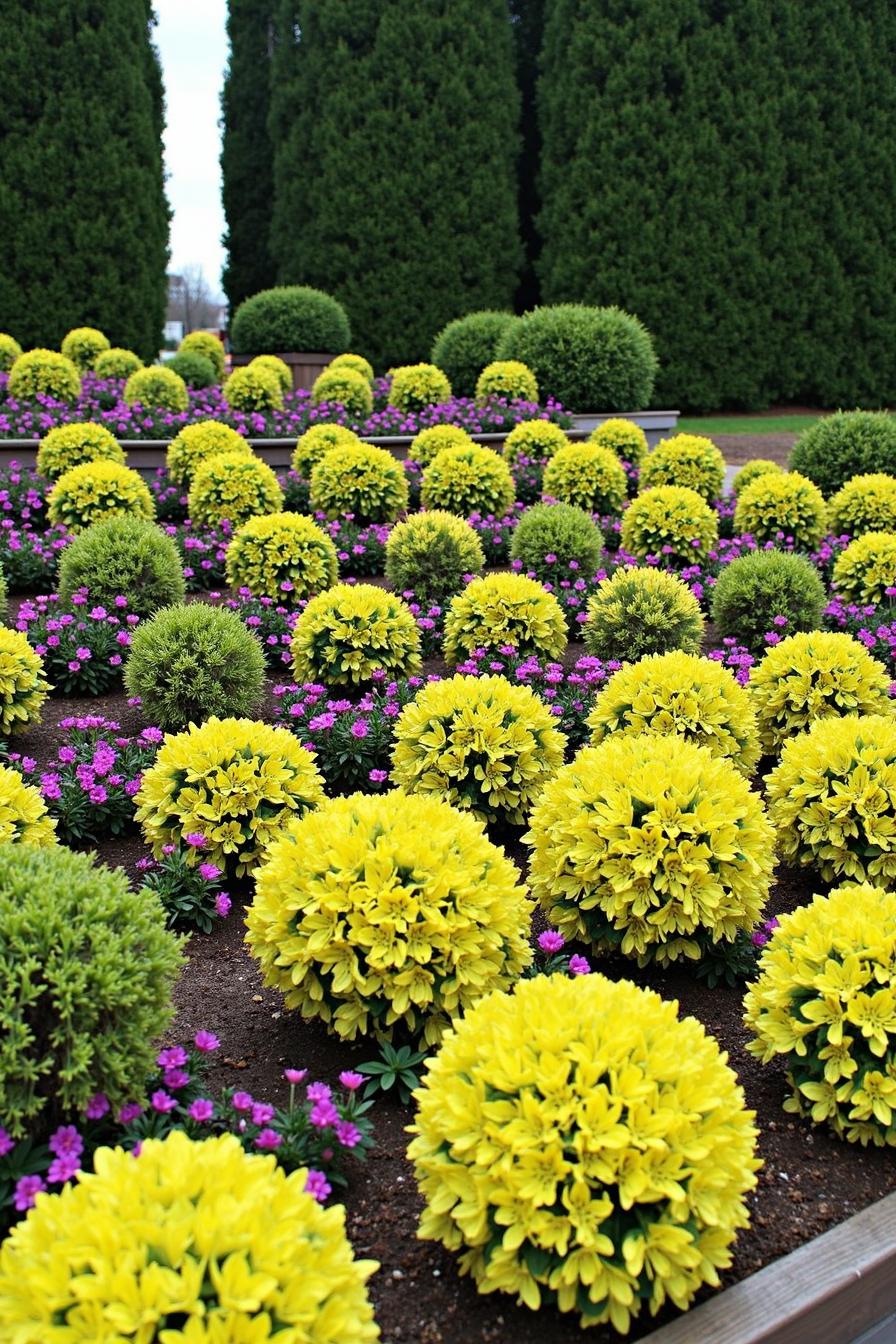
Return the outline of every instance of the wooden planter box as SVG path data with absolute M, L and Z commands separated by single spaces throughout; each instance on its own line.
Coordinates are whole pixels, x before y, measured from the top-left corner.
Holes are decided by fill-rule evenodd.
M 586 437 L 603 422 L 611 418 L 622 418 L 634 422 L 644 430 L 650 448 L 654 447 L 663 438 L 676 432 L 679 415 L 678 410 L 658 410 L 656 411 L 610 412 L 589 412 L 572 415 L 573 427 L 571 433 L 573 437 Z
M 335 356 L 331 354 L 315 352 L 295 352 L 281 353 L 276 356 L 289 366 L 292 376 L 294 390 L 310 389 L 319 375 Z M 249 364 L 255 356 L 251 354 L 233 354 L 230 359 L 234 368 Z

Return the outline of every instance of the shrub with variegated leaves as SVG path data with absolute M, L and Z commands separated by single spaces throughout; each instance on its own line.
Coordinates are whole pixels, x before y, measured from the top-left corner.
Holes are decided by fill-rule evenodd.
M 310 500 L 312 509 L 334 519 L 343 514 L 352 514 L 354 523 L 361 525 L 392 522 L 407 508 L 409 493 L 407 477 L 401 463 L 386 450 L 373 445 L 361 444 L 356 446 L 335 447 L 326 452 L 312 469 L 310 480 Z
M 227 549 L 226 565 L 227 581 L 234 588 L 248 588 L 254 596 L 272 598 L 290 605 L 333 585 L 338 577 L 338 557 L 333 539 L 308 517 L 290 512 L 279 512 L 251 518 L 237 529 Z
M 684 433 L 680 433 L 660 442 L 647 457 L 641 468 L 640 485 L 644 489 L 667 485 L 687 487 L 709 502 L 715 499 L 723 492 L 725 465 L 720 450 L 706 437 Z
M 414 617 L 405 602 L 394 594 L 369 584 L 339 584 L 311 599 L 296 622 L 291 645 L 293 672 L 297 683 L 318 681 L 328 685 L 358 684 L 369 681 L 376 670 L 381 669 L 395 676 L 411 675 L 420 669 L 420 636 Z
M 561 658 L 566 646 L 567 634 L 565 617 L 557 599 L 538 582 L 520 574 L 496 573 L 474 580 L 453 599 L 445 619 L 444 655 L 450 665 L 481 648 L 498 653 L 504 646 L 512 646 L 518 657 L 525 658 L 533 655 L 549 659 Z
M 706 558 L 718 539 L 718 516 L 702 497 L 687 486 L 659 485 L 643 491 L 631 503 L 623 515 L 620 539 L 622 549 L 641 560 L 652 555 L 669 565 L 686 566 Z
M 836 559 L 832 576 L 833 584 L 839 594 L 847 600 L 863 604 L 883 604 L 890 590 L 896 587 L 896 531 L 866 531 L 849 544 Z

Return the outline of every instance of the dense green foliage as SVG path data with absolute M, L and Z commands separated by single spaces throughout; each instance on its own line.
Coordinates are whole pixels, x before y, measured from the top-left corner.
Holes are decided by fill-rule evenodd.
M 431 355 L 431 361 L 446 373 L 456 396 L 470 397 L 474 395 L 479 374 L 493 360 L 497 342 L 512 319 L 511 312 L 483 311 L 471 313 L 451 321 L 440 331 L 433 344 Z
M 292 352 L 339 352 L 349 344 L 351 332 L 348 319 L 342 305 L 329 294 L 313 287 L 297 285 L 275 287 L 258 293 L 242 303 L 234 315 L 231 330 L 233 346 L 238 353 L 273 354 Z
M 757 655 L 766 649 L 765 634 L 776 631 L 775 617 L 785 617 L 787 635 L 819 628 L 826 599 L 824 586 L 815 567 L 803 556 L 771 550 L 759 550 L 744 554 L 723 568 L 712 592 L 712 616 L 722 638 L 731 637 Z
M 587 512 L 579 507 L 562 503 L 548 504 L 537 504 L 526 511 L 514 531 L 511 547 L 511 558 L 521 563 L 524 572 L 533 573 L 539 581 L 557 585 L 561 579 L 570 579 L 570 562 L 575 561 L 584 578 L 589 578 L 596 573 L 603 550 L 603 536 Z
M 859 411 L 838 413 L 821 419 L 800 436 L 791 455 L 791 470 L 800 472 L 817 484 L 825 495 L 832 495 L 855 475 L 879 472 L 896 475 L 896 417 Z
M 123 514 L 111 516 L 88 527 L 63 551 L 59 574 L 60 601 L 67 604 L 78 589 L 87 588 L 92 603 L 114 609 L 116 597 L 121 594 L 128 598 L 128 611 L 145 617 L 163 606 L 183 602 L 185 585 L 179 551 L 172 538 L 150 520 L 137 516 Z

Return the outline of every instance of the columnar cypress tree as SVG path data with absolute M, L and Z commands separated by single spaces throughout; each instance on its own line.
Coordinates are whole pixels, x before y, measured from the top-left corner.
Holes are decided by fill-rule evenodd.
M 0 8 L 0 87 L 2 91 L 2 174 L 0 178 L 0 236 L 4 240 L 0 273 L 0 328 L 13 333 L 23 345 L 57 346 L 68 329 L 84 323 L 102 328 L 114 344 L 132 348 L 147 358 L 158 352 L 165 309 L 168 220 L 162 165 L 163 98 L 160 68 L 151 38 L 152 0 L 30 0 Z
M 349 309 L 355 345 L 379 365 L 417 360 L 429 351 L 434 334 L 450 319 L 473 309 L 508 307 L 512 302 L 521 255 L 518 230 L 516 167 L 519 150 L 519 98 L 515 81 L 513 39 L 505 0 L 287 0 L 280 11 L 280 36 L 272 94 L 272 128 L 275 147 L 275 203 L 270 242 L 281 282 L 305 282 L 333 292 Z
M 521 126 L 522 148 L 518 176 L 518 194 L 521 231 L 525 255 L 517 296 L 518 307 L 525 311 L 537 304 L 539 292 L 536 264 L 540 248 L 536 223 L 539 207 L 537 180 L 541 146 L 536 104 L 536 84 L 541 47 L 545 0 L 509 0 L 516 52 L 517 78 L 521 100 Z

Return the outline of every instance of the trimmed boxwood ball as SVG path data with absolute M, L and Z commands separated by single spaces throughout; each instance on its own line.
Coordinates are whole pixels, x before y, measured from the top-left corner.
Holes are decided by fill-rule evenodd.
M 297 621 L 291 642 L 292 668 L 296 682 L 322 682 L 327 685 L 355 685 L 370 681 L 374 672 L 381 669 L 395 677 L 412 675 L 420 670 L 420 634 L 413 615 L 406 603 L 394 594 L 370 584 L 339 584 L 311 599 Z
M 310 504 L 313 512 L 321 512 L 332 520 L 344 514 L 352 514 L 357 525 L 392 522 L 407 508 L 409 496 L 408 481 L 402 463 L 384 448 L 362 443 L 358 446 L 335 447 L 326 452 L 312 469 L 310 480 Z
M 489 363 L 481 372 L 476 383 L 476 400 L 482 402 L 492 397 L 538 402 L 539 392 L 537 381 L 531 370 L 524 364 L 515 360 L 506 360 Z
M 370 362 L 364 357 L 353 353 L 347 352 L 337 356 L 329 362 L 328 369 L 347 367 L 360 373 L 372 387 L 374 380 L 374 369 Z
M 565 431 L 558 424 L 538 418 L 519 422 L 508 434 L 503 445 L 503 455 L 510 465 L 515 464 L 520 457 L 524 457 L 531 461 L 546 462 L 560 450 L 569 446 L 569 440 Z
M 165 915 L 157 895 L 145 888 L 132 890 L 124 870 L 94 866 L 94 857 L 59 846 L 0 845 L 0 1022 L 0 1112 L 13 1137 L 46 1137 L 60 1121 L 78 1120 L 92 1096 L 103 1092 L 114 1108 L 144 1093 L 146 1081 L 154 1066 L 159 1039 L 173 1019 L 172 991 L 183 962 L 181 940 L 165 929 Z
M 620 461 L 610 449 L 587 444 L 569 444 L 557 451 L 550 459 L 544 471 L 543 482 L 543 493 L 565 504 L 576 505 L 593 513 L 606 514 L 619 514 L 627 495 L 627 479 Z
M 221 453 L 240 453 L 244 456 L 252 456 L 252 448 L 246 439 L 234 429 L 220 421 L 204 420 L 183 427 L 169 445 L 166 454 L 166 467 L 169 475 L 175 483 L 188 488 L 196 469 L 207 460 Z
M 178 353 L 196 353 L 211 362 L 215 375 L 215 381 L 219 382 L 223 380 L 226 367 L 226 351 L 220 338 L 208 331 L 192 331 L 183 338 L 178 348 Z
M 315 352 L 336 353 L 347 348 L 351 339 L 350 325 L 345 309 L 335 298 L 321 290 L 308 286 L 282 286 L 261 291 L 242 302 L 235 312 L 231 325 L 231 340 L 235 354 L 274 354 L 298 352 Z
M 747 461 L 737 472 L 732 483 L 732 489 L 735 495 L 739 495 L 742 489 L 756 478 L 765 474 L 780 474 L 785 469 L 778 463 L 769 459 L 755 458 Z
M 852 477 L 828 502 L 828 530 L 837 535 L 847 534 L 855 538 L 869 531 L 886 532 L 896 531 L 896 477 L 881 472 Z
M 424 509 L 442 509 L 465 518 L 475 512 L 502 518 L 509 511 L 515 501 L 515 484 L 507 462 L 492 450 L 472 442 L 465 446 L 441 449 L 422 473 L 421 500 Z
M 69 331 L 61 343 L 61 353 L 73 362 L 81 373 L 94 369 L 98 356 L 110 348 L 110 342 L 103 332 L 91 327 L 80 327 Z
M 646 655 L 679 649 L 689 653 L 699 652 L 703 636 L 704 624 L 698 601 L 689 587 L 673 573 L 653 568 L 620 568 L 609 578 L 602 581 L 588 603 L 587 612 L 588 618 L 583 628 L 583 638 L 587 652 L 605 661 L 634 661 Z
M 42 659 L 34 650 L 23 632 L 0 625 L 0 738 L 24 731 L 40 721 L 41 710 L 50 687 L 45 677 Z
M 534 372 L 542 397 L 553 397 L 571 412 L 637 410 L 650 404 L 658 362 L 649 332 L 637 318 L 615 307 L 590 307 L 578 304 L 564 304 L 537 308 L 510 323 L 498 342 L 495 355 L 498 360 L 520 360 Z
M 364 447 L 363 442 L 354 431 L 344 426 L 332 423 L 320 423 L 310 426 L 298 439 L 291 460 L 291 468 L 306 480 L 310 479 L 312 469 L 331 448 Z
M 494 573 L 474 580 L 453 598 L 445 619 L 444 657 L 449 664 L 454 664 L 481 648 L 498 653 L 504 646 L 512 646 L 520 659 L 532 656 L 548 659 L 559 659 L 564 653 L 567 642 L 566 620 L 557 598 L 536 581 L 522 574 Z
M 588 442 L 603 447 L 610 448 L 620 460 L 639 466 L 647 455 L 648 443 L 646 435 L 639 425 L 625 418 L 611 417 L 604 421 L 591 432 Z
M 283 506 L 283 491 L 273 470 L 255 454 L 227 451 L 207 458 L 196 468 L 189 488 L 188 501 L 189 516 L 194 524 L 212 526 L 227 518 L 235 528 L 252 516 L 281 511 Z
M 535 505 L 524 513 L 514 531 L 511 546 L 511 559 L 521 563 L 524 572 L 533 573 L 540 582 L 556 582 L 569 576 L 571 562 L 575 564 L 583 577 L 590 578 L 597 572 L 603 550 L 603 535 L 588 512 L 571 505 L 559 503 Z
M 292 392 L 293 388 L 293 382 L 291 370 L 285 361 L 274 355 L 257 355 L 247 367 L 251 369 L 260 369 L 268 371 L 274 375 L 284 396 Z
M 452 387 L 444 372 L 432 364 L 420 363 L 415 365 L 402 366 L 393 370 L 388 399 L 389 404 L 405 412 L 421 411 L 432 405 L 448 401 L 452 394 Z
M 371 385 L 364 375 L 356 370 L 344 365 L 335 367 L 331 365 L 316 378 L 312 388 L 312 401 L 315 406 L 325 403 L 336 403 L 342 405 L 349 416 L 358 421 L 364 421 L 371 415 L 373 408 L 373 395 Z
M 485 558 L 479 536 L 468 522 L 450 513 L 435 510 L 412 515 L 392 528 L 386 543 L 385 560 L 385 576 L 391 587 L 400 594 L 413 589 L 416 601 L 422 604 L 443 600 L 463 590 L 465 574 L 480 575 L 485 566 Z
M 113 347 L 99 354 L 95 366 L 95 371 L 98 377 L 103 378 L 127 379 L 131 374 L 144 367 L 143 362 L 137 354 L 130 350 L 118 347 Z
M 467 447 L 475 442 L 468 432 L 460 426 L 442 424 L 422 429 L 414 436 L 408 451 L 408 458 L 421 466 L 426 467 L 442 449 L 454 447 Z
M 155 504 L 147 486 L 138 472 L 109 459 L 98 459 L 70 468 L 59 477 L 47 498 L 48 519 L 53 525 L 61 524 L 71 531 L 79 531 L 104 518 L 117 514 L 138 515 L 152 520 L 155 515 Z
M 493 360 L 497 341 L 513 318 L 512 312 L 485 310 L 468 314 L 449 322 L 436 337 L 431 354 L 432 362 L 445 372 L 457 397 L 474 397 L 477 377 L 482 369 Z
M 213 715 L 252 715 L 261 701 L 264 685 L 265 658 L 258 638 L 247 629 L 235 612 L 198 603 L 166 607 L 135 628 L 125 669 L 125 683 L 128 695 L 141 697 L 143 717 L 167 731 L 178 731 L 191 722 L 201 722 Z
M 36 462 L 38 472 L 53 481 L 74 466 L 102 459 L 113 461 L 123 465 L 125 461 L 125 454 L 113 434 L 105 426 L 88 422 L 59 425 L 51 428 L 40 442 Z
M 145 617 L 162 607 L 183 602 L 185 594 L 185 583 L 180 553 L 173 539 L 154 523 L 139 516 L 116 515 L 94 523 L 78 535 L 62 553 L 59 571 L 59 598 L 66 605 L 80 588 L 87 588 L 91 603 L 112 609 L 119 593 L 128 598 L 128 612 Z
M 0 371 L 9 372 L 15 362 L 23 352 L 19 342 L 7 333 L 0 333 Z
M 187 412 L 189 405 L 189 398 L 186 383 L 178 374 L 168 367 L 153 365 L 136 371 L 128 378 L 124 391 L 124 399 L 130 405 L 139 404 L 147 409 L 162 408 L 175 413 Z
M 623 515 L 620 536 L 621 549 L 641 560 L 654 555 L 667 564 L 687 566 L 707 556 L 718 540 L 718 515 L 700 495 L 687 486 L 661 485 L 645 490 L 633 500 Z
M 292 605 L 333 585 L 338 578 L 338 557 L 333 539 L 309 518 L 292 512 L 278 512 L 249 519 L 237 529 L 227 549 L 226 560 L 227 582 L 234 588 L 248 588 L 256 597 L 267 597 L 287 605 Z
M 166 361 L 166 368 L 180 376 L 189 388 L 200 389 L 211 387 L 216 384 L 217 380 L 214 366 L 209 359 L 194 351 L 183 351 L 177 353 L 170 359 Z
M 673 485 L 691 488 L 710 503 L 721 495 L 724 483 L 725 465 L 721 452 L 711 440 L 702 436 L 681 433 L 660 442 L 647 457 L 641 466 L 640 485 L 642 490 L 661 485 Z
M 896 476 L 896 418 L 887 412 L 849 411 L 822 417 L 799 437 L 790 456 L 790 470 L 801 473 L 815 483 L 826 497 L 832 495 L 851 478 L 860 474 L 881 472 Z
M 256 365 L 254 361 L 250 365 L 236 368 L 227 379 L 222 388 L 223 397 L 232 408 L 247 413 L 265 413 L 283 408 L 283 393 L 279 379 L 271 369 Z
M 712 618 L 723 638 L 730 638 L 756 655 L 766 650 L 765 634 L 775 632 L 774 619 L 782 615 L 786 622 L 784 628 L 788 634 L 816 629 L 820 626 L 826 601 L 825 587 L 816 569 L 806 557 L 772 550 L 759 550 L 743 554 L 721 569 L 712 592 Z
M 738 533 L 751 535 L 758 543 L 777 540 L 781 536 L 792 541 L 796 549 L 808 551 L 818 546 L 824 537 L 827 521 L 827 509 L 821 492 L 812 481 L 795 471 L 783 473 L 764 473 L 745 486 L 738 497 L 734 517 L 734 529 Z
M 832 574 L 833 585 L 839 595 L 849 601 L 878 605 L 885 603 L 889 590 L 896 587 L 896 532 L 868 531 L 851 542 L 836 560 Z
M 17 357 L 10 370 L 7 391 L 9 397 L 19 401 L 31 401 L 42 395 L 61 402 L 76 402 L 81 392 L 81 377 L 75 364 L 61 353 L 37 347 Z

